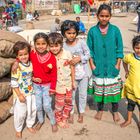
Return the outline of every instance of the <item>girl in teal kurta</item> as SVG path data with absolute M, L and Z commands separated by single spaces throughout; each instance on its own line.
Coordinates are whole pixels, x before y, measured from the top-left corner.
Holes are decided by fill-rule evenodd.
M 87 39 L 87 42 L 93 62 L 92 67 L 92 72 L 94 77 L 93 80 L 95 93 L 94 91 L 94 99 L 97 103 L 98 111 L 96 115 L 95 116 L 96 119 L 100 120 L 102 116 L 104 103 L 108 103 L 111 102 L 112 104 L 113 117 L 114 121 L 119 121 L 118 110 L 118 103 L 121 98 L 120 96 L 121 86 L 121 80 L 119 75 L 121 59 L 123 58 L 123 48 L 122 37 L 120 31 L 116 26 L 109 23 L 109 21 L 111 17 L 111 10 L 110 6 L 104 4 L 99 7 L 97 14 L 97 17 L 99 21 L 96 26 L 93 26 L 89 31 Z

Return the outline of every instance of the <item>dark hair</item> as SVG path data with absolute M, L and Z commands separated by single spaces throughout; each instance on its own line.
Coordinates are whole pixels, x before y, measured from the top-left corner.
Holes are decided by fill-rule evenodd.
M 63 43 L 63 38 L 61 34 L 56 32 L 53 32 L 48 35 L 49 39 L 48 37 L 49 45 L 53 44 L 57 44 L 55 45 L 60 44 L 62 47 Z
M 139 43 L 140 45 L 140 35 L 136 36 L 132 39 L 132 46 L 134 49 L 136 45 L 137 46 Z
M 106 4 L 101 4 L 103 5 L 100 5 L 99 9 L 98 7 L 97 16 L 98 16 L 102 10 L 107 10 L 111 16 L 112 14 L 111 15 L 112 11 L 111 13 L 111 7 L 110 6 Z
M 76 19 L 80 19 L 80 17 L 76 17 Z
M 55 23 L 59 24 L 60 23 L 60 19 L 59 18 L 55 18 Z
M 15 43 L 13 47 L 14 54 L 17 56 L 19 51 L 24 49 L 27 48 L 29 53 L 30 53 L 31 47 L 31 45 L 30 44 L 26 42 L 19 41 Z
M 61 26 L 61 33 L 64 37 L 65 35 L 65 33 L 66 31 L 71 29 L 71 28 L 75 29 L 76 33 L 76 35 L 78 35 L 79 29 L 79 27 L 77 23 L 76 22 L 76 21 L 69 20 L 65 20 Z
M 47 43 L 48 44 L 49 44 L 48 39 L 48 35 L 42 32 L 40 32 L 36 34 L 33 39 L 34 43 L 35 45 L 35 43 L 38 39 L 43 38 Z

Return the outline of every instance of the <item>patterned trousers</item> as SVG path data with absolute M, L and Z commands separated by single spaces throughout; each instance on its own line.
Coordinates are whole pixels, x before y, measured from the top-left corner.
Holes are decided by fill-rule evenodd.
M 67 120 L 70 114 L 70 112 L 72 109 L 72 91 L 69 91 L 67 89 L 65 94 L 62 94 L 56 93 L 55 100 L 55 115 L 56 121 L 57 123 L 63 121 Z

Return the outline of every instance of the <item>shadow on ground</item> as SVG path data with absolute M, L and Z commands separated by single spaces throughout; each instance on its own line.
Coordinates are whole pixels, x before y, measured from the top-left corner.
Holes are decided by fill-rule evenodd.
M 124 119 L 125 121 L 127 118 L 127 100 L 126 99 L 122 99 L 119 103 L 119 107 L 118 111 Z M 94 101 L 93 97 L 90 95 L 88 95 L 87 101 L 88 107 L 89 105 L 90 110 L 96 110 L 97 112 L 97 106 L 95 102 Z M 134 112 L 133 115 L 133 119 L 135 122 L 138 128 L 140 134 L 140 127 L 138 118 Z M 112 113 L 112 107 L 110 103 L 109 104 L 105 104 L 104 107 L 104 111 L 107 112 L 108 111 Z

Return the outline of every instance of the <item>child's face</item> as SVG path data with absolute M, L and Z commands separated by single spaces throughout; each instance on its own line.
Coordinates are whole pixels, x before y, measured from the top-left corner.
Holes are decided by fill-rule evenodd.
M 77 20 L 75 21 L 80 22 L 80 19 L 78 18 L 75 19 Z
M 37 39 L 35 43 L 35 47 L 36 51 L 40 53 L 41 54 L 45 53 L 47 50 L 48 45 L 45 39 L 44 38 L 41 38 Z
M 140 57 L 140 44 L 137 45 L 133 48 L 136 55 Z
M 72 28 L 69 30 L 65 31 L 65 35 L 66 39 L 70 42 L 74 42 L 76 38 L 77 34 L 76 35 L 76 30 Z
M 62 47 L 60 44 L 51 44 L 50 46 L 50 50 L 54 55 L 58 55 L 61 51 Z
M 99 21 L 102 26 L 106 26 L 108 23 L 111 17 L 111 16 L 108 10 L 102 10 L 97 17 Z
M 26 49 L 20 50 L 19 49 L 18 53 L 17 57 L 21 63 L 27 64 L 29 60 L 29 55 L 28 48 L 24 48 Z

